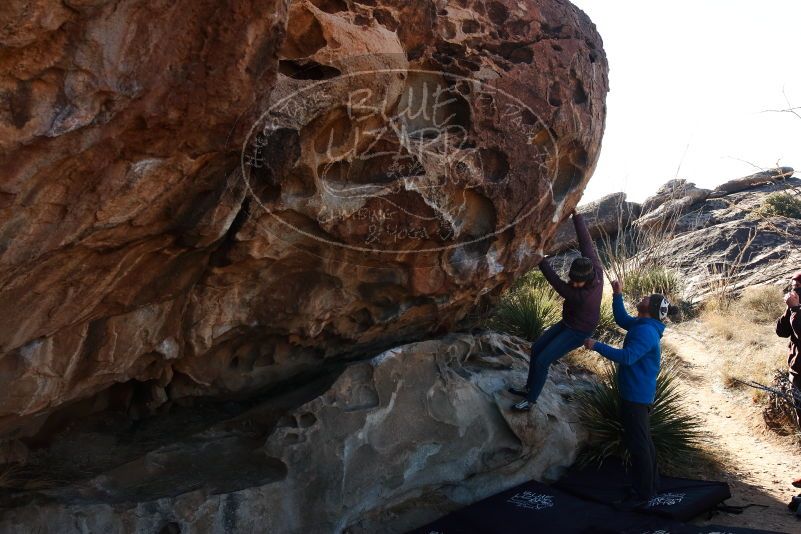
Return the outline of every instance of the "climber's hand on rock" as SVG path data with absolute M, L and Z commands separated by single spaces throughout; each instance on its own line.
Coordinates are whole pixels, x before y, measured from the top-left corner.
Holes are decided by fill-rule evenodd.
M 622 294 L 622 288 L 621 284 L 619 280 L 615 280 L 611 282 L 612 289 L 614 294 Z
M 597 341 L 591 338 L 588 338 L 584 340 L 584 347 L 589 350 L 593 350 L 596 342 Z

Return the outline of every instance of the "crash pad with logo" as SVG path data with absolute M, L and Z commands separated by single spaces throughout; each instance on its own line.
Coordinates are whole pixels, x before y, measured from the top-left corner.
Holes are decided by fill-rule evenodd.
M 660 492 L 645 506 L 645 512 L 684 522 L 689 520 L 708 510 L 714 509 L 718 504 L 731 497 L 728 485 L 723 482 L 696 480 L 661 476 Z M 605 461 L 600 467 L 595 465 L 570 470 L 567 474 L 554 484 L 555 487 L 581 499 L 606 504 L 612 504 L 625 498 L 630 488 L 630 479 L 623 464 L 620 460 L 613 458 Z

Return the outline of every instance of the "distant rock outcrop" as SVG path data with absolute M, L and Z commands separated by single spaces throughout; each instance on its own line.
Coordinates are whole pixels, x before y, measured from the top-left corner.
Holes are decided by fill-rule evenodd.
M 801 179 L 784 177 L 781 181 L 773 182 L 728 194 L 721 198 L 709 199 L 676 221 L 677 234 L 659 247 L 666 266 L 672 267 L 682 274 L 687 287 L 686 293 L 693 300 L 701 300 L 719 291 L 721 275 L 729 279 L 728 290 L 738 292 L 745 287 L 762 284 L 787 284 L 789 275 L 801 269 L 801 220 L 784 217 L 767 217 L 755 216 L 755 211 L 765 200 L 768 195 L 794 188 L 797 192 L 801 186 Z
M 659 194 L 655 197 L 649 198 L 644 204 L 642 217 L 633 221 L 635 225 L 642 228 L 648 228 L 679 217 L 688 212 L 708 198 L 711 190 L 698 188 L 693 183 L 685 183 L 681 188 L 672 190 L 667 194 Z
M 697 189 L 694 183 L 689 182 L 685 179 L 672 179 L 667 182 L 658 188 L 656 192 L 645 200 L 642 204 L 642 215 L 645 215 L 657 209 L 666 202 L 673 200 L 682 198 L 687 196 Z
M 723 276 L 727 279 L 725 286 L 727 291 L 737 292 L 748 286 L 761 284 L 786 283 L 788 275 L 801 269 L 801 220 L 779 216 L 765 217 L 757 212 L 770 194 L 785 191 L 789 194 L 797 194 L 801 189 L 801 180 L 792 177 L 794 170 L 789 167 L 782 167 L 727 182 L 713 191 L 698 188 L 685 180 L 671 180 L 643 203 L 640 217 L 614 227 L 605 227 L 604 232 L 612 245 L 619 240 L 639 246 L 656 245 L 644 253 L 681 273 L 689 300 L 701 300 L 720 291 Z M 551 247 L 562 253 L 554 260 L 557 266 L 566 266 L 575 255 L 565 250 L 571 245 L 564 236 L 562 241 L 556 241 Z M 607 216 L 608 221 L 625 221 L 630 210 L 618 208 L 617 215 Z M 605 197 L 604 202 L 620 203 L 622 193 Z M 580 213 L 591 212 L 596 209 L 594 203 L 579 207 Z M 564 225 L 556 235 L 569 236 Z

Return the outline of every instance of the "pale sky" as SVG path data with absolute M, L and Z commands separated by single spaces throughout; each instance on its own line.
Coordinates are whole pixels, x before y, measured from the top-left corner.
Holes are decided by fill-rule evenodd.
M 793 106 L 801 106 L 801 0 L 675 0 L 671 2 L 643 0 L 571 0 L 589 15 L 601 34 L 610 67 L 610 91 L 607 98 L 607 121 L 599 163 L 582 199 L 582 204 L 612 192 L 625 191 L 630 201 L 642 201 L 666 181 L 675 177 L 686 178 L 701 187 L 712 188 L 722 182 L 779 164 L 794 167 L 801 176 L 801 120 L 788 113 L 767 113 L 763 110 L 788 108 L 785 95 Z

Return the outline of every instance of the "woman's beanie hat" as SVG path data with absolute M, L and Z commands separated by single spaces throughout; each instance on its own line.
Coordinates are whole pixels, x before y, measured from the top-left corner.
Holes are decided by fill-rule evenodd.
M 653 318 L 663 321 L 666 319 L 670 310 L 670 303 L 662 294 L 654 293 L 649 298 L 649 315 Z
M 591 259 L 584 257 L 578 257 L 572 263 L 568 275 L 570 280 L 578 282 L 589 282 L 595 278 L 595 271 Z

